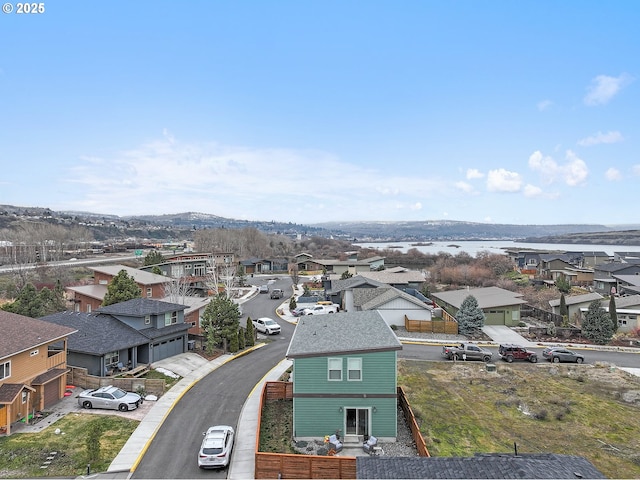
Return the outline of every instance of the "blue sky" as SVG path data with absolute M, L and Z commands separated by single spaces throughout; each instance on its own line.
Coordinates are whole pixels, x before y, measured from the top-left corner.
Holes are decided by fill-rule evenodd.
M 640 1 L 563 1 L 228 1 L 46 1 L 44 14 L 23 14 L 0 13 L 0 165 L 0 203 L 121 215 L 203 212 L 232 218 L 306 223 L 368 220 L 405 221 L 445 219 L 494 223 L 535 224 L 571 223 L 632 224 L 640 222 L 635 205 L 640 175 Z

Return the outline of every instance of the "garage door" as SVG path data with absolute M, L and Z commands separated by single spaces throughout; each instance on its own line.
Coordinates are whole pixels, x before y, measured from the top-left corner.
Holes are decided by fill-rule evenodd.
M 158 361 L 184 352 L 184 336 L 180 336 L 180 337 L 153 344 L 154 354 L 153 352 L 154 361 Z
M 61 378 L 59 378 L 44 385 L 44 408 L 47 408 L 52 405 L 58 402 L 59 398 L 59 390 Z

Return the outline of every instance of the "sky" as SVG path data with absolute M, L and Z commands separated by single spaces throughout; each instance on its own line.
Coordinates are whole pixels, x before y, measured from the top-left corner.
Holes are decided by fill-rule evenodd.
M 93 1 L 42 1 L 43 13 L 18 13 L 18 2 L 4 2 L 0 26 L 0 204 L 127 216 L 199 212 L 239 219 L 310 224 L 333 221 L 405 221 L 450 220 L 505 224 L 638 224 L 636 202 L 640 173 L 640 4 L 635 0 L 613 1 L 483 0 L 419 1 L 289 0 Z

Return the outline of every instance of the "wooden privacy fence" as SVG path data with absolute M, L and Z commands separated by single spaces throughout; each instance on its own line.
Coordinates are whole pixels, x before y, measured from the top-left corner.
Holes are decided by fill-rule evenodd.
M 405 314 L 405 329 L 409 332 L 434 333 L 458 334 L 458 324 L 452 316 L 450 320 L 445 318 L 434 320 L 411 320 Z M 443 311 L 443 315 L 447 312 Z
M 543 321 L 548 323 L 553 322 L 557 326 L 561 326 L 563 322 L 563 317 L 558 314 L 540 309 L 531 305 L 526 304 L 521 306 L 520 311 L 521 318 L 528 317 L 532 317 L 540 321 Z
M 112 385 L 125 390 L 135 392 L 141 387 L 148 394 L 152 394 L 159 397 L 165 393 L 166 386 L 164 379 L 129 378 L 115 377 L 101 377 L 89 375 L 86 368 L 76 367 L 68 367 L 67 379 L 66 380 L 68 385 L 72 385 L 86 389 L 93 389 L 105 386 Z
M 356 479 L 356 457 L 325 456 L 296 454 L 267 453 L 259 451 L 261 418 L 264 404 L 268 401 L 272 401 L 292 398 L 293 386 L 292 382 L 266 382 L 261 394 L 256 435 L 254 479 L 284 478 L 297 479 Z M 408 424 L 419 455 L 429 457 L 429 453 L 416 421 L 415 417 L 403 389 L 398 387 L 398 402 L 403 411 Z

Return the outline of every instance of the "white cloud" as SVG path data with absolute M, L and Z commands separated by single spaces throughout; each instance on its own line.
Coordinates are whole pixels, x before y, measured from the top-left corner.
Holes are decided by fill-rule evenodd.
M 637 164 L 632 166 L 632 171 L 633 175 L 640 176 L 640 164 Z
M 540 111 L 544 111 L 550 108 L 553 104 L 553 102 L 549 100 L 543 100 L 537 103 L 537 109 Z
M 470 180 L 473 179 L 483 178 L 484 174 L 478 170 L 476 169 L 468 169 L 466 173 L 466 178 Z
M 523 192 L 526 197 L 538 197 L 542 196 L 543 192 L 541 188 L 538 187 L 533 185 L 528 184 L 524 187 Z
M 467 183 L 462 181 L 457 181 L 454 185 L 457 189 L 465 193 L 473 193 L 475 188 L 471 185 Z
M 623 179 L 622 178 L 621 172 L 617 169 L 612 167 L 605 172 L 605 176 L 607 180 L 611 181 L 615 181 Z
M 599 75 L 593 79 L 584 98 L 584 103 L 588 106 L 606 105 L 614 96 L 618 94 L 623 87 L 630 82 L 630 76 L 623 74 L 618 77 L 613 77 L 605 75 Z
M 522 181 L 521 177 L 518 173 L 509 171 L 505 169 L 501 168 L 496 170 L 489 170 L 487 178 L 487 190 L 495 192 L 516 192 L 520 190 L 522 185 Z
M 610 131 L 606 133 L 599 132 L 596 134 L 582 139 L 578 141 L 578 145 L 583 146 L 591 146 L 601 144 L 606 144 L 615 143 L 623 141 L 623 137 L 620 132 L 616 131 Z
M 565 154 L 566 162 L 564 165 L 559 165 L 551 156 L 545 156 L 539 151 L 534 152 L 529 159 L 528 164 L 531 169 L 539 173 L 546 184 L 550 184 L 557 181 L 561 181 L 570 186 L 576 186 L 585 182 L 589 172 L 585 162 L 576 156 L 576 154 L 569 149 Z

